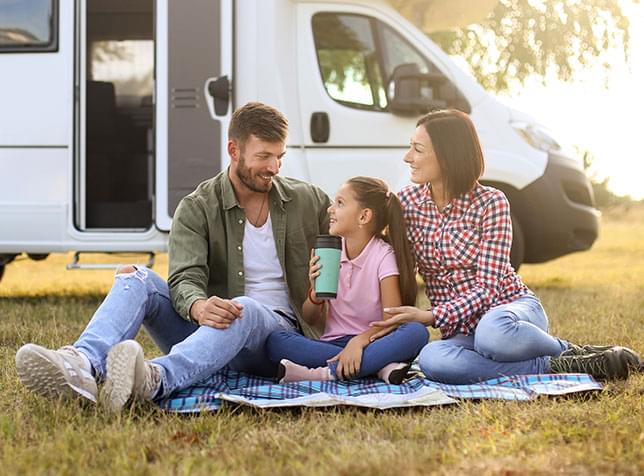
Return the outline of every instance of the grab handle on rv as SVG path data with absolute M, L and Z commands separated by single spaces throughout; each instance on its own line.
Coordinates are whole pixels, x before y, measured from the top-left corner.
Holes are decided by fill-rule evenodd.
M 224 75 L 216 78 L 211 78 L 206 81 L 206 89 L 209 95 L 213 98 L 214 106 L 214 113 L 218 116 L 225 116 L 228 111 L 228 105 L 230 101 L 230 97 L 232 90 L 228 75 Z
M 66 266 L 66 270 L 89 270 L 112 269 L 116 269 L 122 266 L 127 265 L 144 266 L 148 268 L 153 268 L 155 261 L 155 252 L 147 252 L 148 260 L 146 264 L 129 262 L 127 263 L 92 263 L 80 264 L 80 258 L 81 252 L 75 252 L 71 263 Z

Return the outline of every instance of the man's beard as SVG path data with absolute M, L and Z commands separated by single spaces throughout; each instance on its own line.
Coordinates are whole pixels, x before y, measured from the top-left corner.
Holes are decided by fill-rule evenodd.
M 236 174 L 239 179 L 246 187 L 254 192 L 263 193 L 270 191 L 273 182 L 266 183 L 262 178 L 253 176 L 249 168 L 245 164 L 245 159 L 242 153 L 240 155 L 238 165 L 236 169 Z

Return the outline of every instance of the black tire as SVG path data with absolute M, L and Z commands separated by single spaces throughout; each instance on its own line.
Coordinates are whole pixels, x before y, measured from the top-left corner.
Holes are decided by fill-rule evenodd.
M 2 279 L 5 269 L 6 265 L 7 265 L 12 261 L 14 260 L 17 255 L 15 254 L 0 254 L 0 280 Z
M 517 272 L 523 262 L 525 254 L 525 239 L 521 225 L 515 214 L 511 214 L 512 223 L 513 239 L 510 257 L 511 263 L 515 271 Z

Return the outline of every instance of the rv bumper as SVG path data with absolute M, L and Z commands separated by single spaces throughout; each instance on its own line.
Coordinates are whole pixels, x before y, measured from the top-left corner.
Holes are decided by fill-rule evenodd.
M 544 175 L 518 193 L 518 213 L 525 237 L 526 245 L 524 263 L 540 263 L 572 252 L 588 250 L 598 237 L 600 213 L 594 206 L 594 197 L 590 181 L 581 169 L 566 156 L 550 153 Z

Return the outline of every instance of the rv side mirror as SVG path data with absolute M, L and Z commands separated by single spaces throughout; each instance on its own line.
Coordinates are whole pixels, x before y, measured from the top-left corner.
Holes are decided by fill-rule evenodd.
M 213 98 L 215 115 L 219 116 L 223 116 L 227 114 L 230 98 L 231 86 L 228 77 L 225 75 L 209 80 L 207 84 L 207 88 L 209 95 Z
M 430 111 L 434 109 L 441 109 L 447 107 L 447 101 L 434 98 L 434 91 L 447 80 L 443 75 L 435 73 L 421 73 L 417 64 L 411 63 L 398 65 L 392 74 L 388 85 L 389 101 L 390 110 L 395 114 L 405 116 L 416 116 Z

